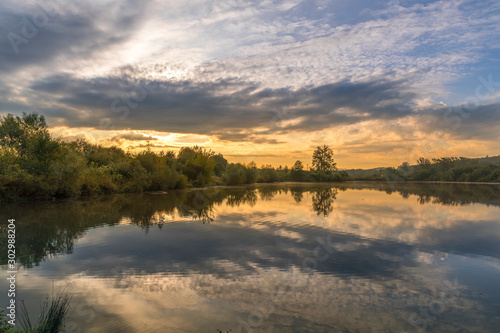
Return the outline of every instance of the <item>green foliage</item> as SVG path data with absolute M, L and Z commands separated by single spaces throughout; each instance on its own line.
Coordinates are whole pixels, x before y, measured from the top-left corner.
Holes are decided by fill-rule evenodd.
M 320 146 L 317 147 L 313 154 L 313 168 L 317 171 L 322 172 L 326 172 L 333 171 L 337 169 L 333 157 L 333 150 L 327 145 L 323 145 L 322 147 Z
M 262 165 L 261 169 L 259 171 L 256 181 L 258 183 L 271 183 L 280 181 L 280 176 L 277 170 L 276 170 L 270 165 Z
M 406 161 L 396 169 L 392 168 L 381 168 L 369 170 L 349 170 L 349 174 L 356 180 L 370 180 L 401 181 L 407 180 L 414 181 L 440 181 L 463 182 L 500 182 L 500 166 L 499 157 L 493 157 L 473 159 L 462 157 L 443 157 L 430 160 L 422 157 L 417 160 L 417 165 L 410 165 Z
M 118 188 L 117 183 L 119 182 L 120 176 L 113 173 L 113 169 L 109 167 L 105 166 L 99 167 L 92 165 L 83 170 L 83 176 L 81 180 L 81 188 L 80 186 L 81 195 L 86 196 L 97 194 L 103 194 L 116 192 Z
M 215 185 L 237 185 L 258 183 L 270 183 L 284 181 L 343 181 L 349 178 L 344 172 L 335 172 L 336 164 L 333 160 L 333 152 L 328 146 L 318 147 L 313 156 L 314 172 L 305 172 L 301 161 L 297 161 L 290 170 L 288 166 L 276 168 L 270 165 L 264 165 L 259 169 L 254 162 L 248 164 L 230 163 L 221 155 L 197 146 L 181 148 L 177 155 L 172 151 L 158 153 L 147 150 L 135 155 L 128 153 L 117 147 L 105 147 L 90 143 L 82 139 L 69 142 L 51 138 L 44 117 L 34 113 L 22 117 L 10 115 L 0 117 L 0 200 L 9 201 L 31 198 L 79 197 L 106 193 L 127 192 L 160 191 L 190 187 L 201 187 Z
M 217 177 L 221 177 L 226 168 L 227 168 L 228 162 L 223 156 L 222 154 L 219 154 L 212 156 L 212 160 L 213 160 L 215 164 L 214 167 L 214 172 Z
M 420 163 L 423 158 L 419 159 L 418 166 L 413 168 L 415 173 L 406 178 L 410 180 L 431 181 L 444 181 L 467 182 L 499 182 L 500 168 L 500 163 L 480 162 L 477 160 L 460 157 L 442 157 L 444 158 L 434 159 L 432 163 L 426 160 L 426 163 Z
M 319 182 L 343 182 L 349 180 L 349 175 L 344 171 L 328 172 L 320 171 L 316 170 L 311 172 L 310 175 L 312 179 L 313 180 Z
M 98 166 L 104 166 L 118 163 L 127 161 L 127 157 L 124 151 L 117 147 L 112 147 L 106 148 L 99 146 L 87 144 L 84 140 L 80 140 L 71 144 L 75 146 L 75 150 L 81 150 L 81 151 L 87 160 L 89 164 L 93 163 Z
M 8 322 L 9 319 L 6 316 L 3 309 L 0 309 L 0 332 L 11 333 L 16 333 L 20 331 L 18 331 L 13 329 L 11 325 Z
M 224 176 L 224 183 L 231 186 L 235 185 L 239 185 L 246 184 L 246 177 L 245 168 L 242 164 L 238 163 L 230 163 L 227 168 L 227 172 Z
M 57 154 L 60 147 L 60 142 L 51 138 L 44 117 L 34 113 L 28 115 L 24 113 L 22 117 L 16 116 L 10 114 L 0 118 L 0 146 L 4 152 L 6 151 L 16 156 L 16 164 L 22 169 L 31 174 L 41 175 L 45 173 L 49 164 Z
M 294 165 L 290 171 L 290 178 L 295 181 L 303 181 L 305 178 L 305 174 L 303 170 L 303 163 L 299 160 L 297 160 Z
M 315 181 L 324 182 L 340 182 L 348 180 L 350 178 L 348 174 L 344 171 L 337 172 L 336 164 L 333 157 L 334 154 L 332 149 L 327 145 L 318 146 L 313 155 L 312 165 L 314 170 L 310 174 L 311 179 Z
M 10 114 L 1 117 L 0 124 L 0 146 L 5 147 L 12 148 L 17 151 L 20 156 L 25 156 L 36 151 L 42 147 L 44 142 L 51 139 L 48 132 L 46 123 L 44 117 L 34 113 L 28 115 L 24 113 L 22 117 L 14 116 Z
M 217 162 L 214 158 L 214 153 L 197 146 L 191 147 L 182 147 L 177 158 L 179 162 L 183 165 L 182 172 L 186 175 L 188 179 L 194 186 L 201 187 L 212 183 L 212 175 Z M 224 162 L 218 157 L 219 165 Z

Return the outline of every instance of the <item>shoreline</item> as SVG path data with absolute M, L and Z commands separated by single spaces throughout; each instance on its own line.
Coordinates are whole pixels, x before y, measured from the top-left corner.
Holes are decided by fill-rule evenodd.
M 55 197 L 41 198 L 24 198 L 19 200 L 9 201 L 0 201 L 3 204 L 15 204 L 22 203 L 45 202 L 54 201 L 61 202 L 67 200 L 83 200 L 113 195 L 147 194 L 158 195 L 163 194 L 167 194 L 173 191 L 195 191 L 217 189 L 232 189 L 248 187 L 289 185 L 300 186 L 308 186 L 312 185 L 329 186 L 353 185 L 362 183 L 369 184 L 423 184 L 433 184 L 478 185 L 500 185 L 500 183 L 488 182 L 463 182 L 441 181 L 415 181 L 409 180 L 395 181 L 373 180 L 349 180 L 342 182 L 293 182 L 289 181 L 283 182 L 261 183 L 256 183 L 236 185 L 219 185 L 200 187 L 192 187 L 181 189 L 171 189 L 164 191 L 125 192 L 103 193 L 85 196 L 73 197 L 63 197 L 59 198 Z

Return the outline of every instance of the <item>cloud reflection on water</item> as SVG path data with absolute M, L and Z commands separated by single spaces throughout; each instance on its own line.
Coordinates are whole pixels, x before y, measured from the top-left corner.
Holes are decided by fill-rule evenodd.
M 435 185 L 428 188 L 406 186 L 394 194 L 390 188 L 332 189 L 325 185 L 310 186 L 289 184 L 227 189 L 211 192 L 209 200 L 200 205 L 193 205 L 196 191 L 182 191 L 163 194 L 121 195 L 75 202 L 37 203 L 17 214 L 19 222 L 20 248 L 23 253 L 26 279 L 20 279 L 24 294 L 32 299 L 49 291 L 51 284 L 68 287 L 74 294 L 75 311 L 71 317 L 84 332 L 101 332 L 105 324 L 122 332 L 155 331 L 180 332 L 237 328 L 239 319 L 248 322 L 248 315 L 258 311 L 258 304 L 273 304 L 273 309 L 259 327 L 263 331 L 297 332 L 380 331 L 386 329 L 416 331 L 407 318 L 439 297 L 446 287 L 446 281 L 458 277 L 462 295 L 429 325 L 437 331 L 455 331 L 459 328 L 487 333 L 498 324 L 498 296 L 486 282 L 482 296 L 474 296 L 483 281 L 500 277 L 500 224 L 498 220 L 500 209 L 495 197 L 487 197 L 485 186 L 470 186 L 450 194 L 448 185 Z M 304 270 L 304 258 L 313 257 L 319 238 L 327 239 L 332 245 L 330 253 L 311 274 Z M 467 276 L 460 271 L 470 260 L 475 261 L 474 271 Z M 204 225 L 198 218 L 210 210 L 214 220 Z M 282 292 L 281 302 L 269 303 L 276 291 Z M 14 214 L 16 207 L 11 206 L 1 214 Z

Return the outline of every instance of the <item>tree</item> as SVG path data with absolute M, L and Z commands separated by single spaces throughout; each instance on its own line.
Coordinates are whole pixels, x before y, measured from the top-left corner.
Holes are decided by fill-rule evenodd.
M 339 190 L 331 188 L 323 190 L 320 191 L 316 191 L 313 195 L 312 201 L 313 205 L 313 209 L 317 214 L 318 216 L 322 215 L 325 217 L 329 215 L 333 210 L 333 204 L 336 199 L 336 194 L 337 196 Z
M 182 147 L 177 156 L 177 160 L 182 166 L 182 173 L 185 174 L 194 186 L 204 186 L 212 180 L 211 176 L 214 171 L 214 169 L 216 162 L 213 157 L 216 154 L 210 150 L 207 150 L 201 147 L 195 146 L 193 147 Z
M 0 147 L 13 151 L 18 158 L 18 163 L 20 167 L 31 173 L 41 174 L 46 172 L 51 161 L 57 158 L 57 153 L 60 147 L 60 142 L 56 139 L 52 139 L 48 131 L 47 125 L 44 117 L 34 112 L 30 114 L 23 113 L 22 117 L 9 114 L 0 118 Z
M 429 168 L 431 164 L 430 160 L 423 157 L 420 157 L 417 161 L 418 165 L 423 169 L 427 169 Z
M 410 166 L 409 162 L 404 161 L 397 169 L 397 170 L 400 174 L 400 175 L 404 177 L 408 177 L 412 175 L 414 173 L 415 169 Z
M 327 172 L 336 170 L 337 168 L 333 158 L 334 153 L 332 149 L 328 145 L 324 145 L 321 147 L 319 145 L 313 154 L 313 161 L 312 159 L 313 168 L 317 171 Z
M 36 112 L 29 114 L 23 113 L 22 117 L 16 116 L 9 114 L 0 118 L 0 146 L 7 148 L 14 148 L 20 156 L 25 156 L 31 153 L 43 153 L 43 149 L 47 148 L 48 144 L 51 139 L 44 116 L 38 114 Z
M 220 154 L 216 154 L 211 157 L 215 164 L 214 167 L 214 172 L 216 176 L 220 177 L 226 169 L 228 164 L 228 161 L 224 158 L 222 154 L 218 153 Z
M 402 163 L 401 166 L 398 167 L 398 169 L 401 169 L 406 172 L 407 171 L 409 170 L 410 165 L 409 163 L 405 161 L 405 162 Z
M 299 172 L 303 170 L 303 163 L 299 160 L 297 160 L 294 164 L 293 168 L 292 166 L 292 171 Z
M 304 177 L 303 164 L 300 160 L 297 160 L 291 170 L 290 175 L 291 178 L 298 181 L 303 180 Z

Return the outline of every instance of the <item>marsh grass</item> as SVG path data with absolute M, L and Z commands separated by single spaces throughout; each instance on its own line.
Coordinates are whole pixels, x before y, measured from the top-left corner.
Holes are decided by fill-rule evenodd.
M 57 333 L 62 331 L 70 309 L 70 304 L 71 296 L 64 293 L 62 293 L 49 300 L 48 298 L 43 302 L 40 315 L 36 323 L 32 323 L 25 305 L 22 300 L 19 310 L 19 323 L 22 329 L 21 332 L 32 333 Z

